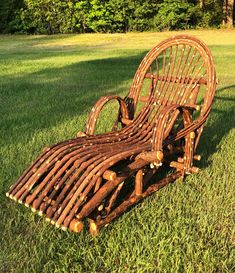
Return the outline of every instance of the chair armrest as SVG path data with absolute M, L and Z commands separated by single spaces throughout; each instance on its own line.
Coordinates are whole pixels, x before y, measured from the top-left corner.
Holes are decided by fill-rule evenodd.
M 179 114 L 182 113 L 184 124 L 184 128 L 179 131 L 180 135 L 176 135 L 177 138 L 183 137 L 185 135 L 189 132 L 193 131 L 192 125 L 196 125 L 192 119 L 191 114 L 192 110 L 196 110 L 198 108 L 193 105 L 170 105 L 164 107 L 160 113 L 156 121 L 153 126 L 152 146 L 150 151 L 143 152 L 137 155 L 136 159 L 142 159 L 150 163 L 150 167 L 158 167 L 162 165 L 162 161 L 164 156 L 163 151 L 163 147 L 164 141 L 168 136 Z M 170 116 L 172 118 L 169 120 Z
M 167 106 L 160 112 L 159 117 L 154 124 L 152 142 L 152 151 L 162 151 L 163 145 L 164 140 L 167 138 L 171 130 L 174 125 L 177 118 L 180 113 L 182 114 L 184 124 L 184 128 L 180 130 L 177 134 L 177 139 L 182 137 L 191 131 L 194 131 L 196 123 L 193 121 L 192 116 L 192 110 L 198 110 L 196 106 L 184 105 L 169 105 L 171 106 Z M 170 116 L 172 118 L 169 120 Z
M 112 95 L 108 96 L 104 96 L 99 99 L 95 104 L 92 109 L 90 114 L 88 120 L 86 127 L 85 133 L 88 135 L 90 135 L 94 134 L 96 123 L 100 113 L 105 104 L 112 100 L 117 100 L 119 104 L 119 111 L 122 117 L 123 118 L 127 120 L 129 119 L 128 107 L 127 106 L 125 102 L 121 97 L 115 95 Z

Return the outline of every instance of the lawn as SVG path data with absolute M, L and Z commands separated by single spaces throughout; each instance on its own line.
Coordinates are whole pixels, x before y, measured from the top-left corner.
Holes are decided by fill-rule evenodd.
M 152 46 L 175 33 L 169 32 L 158 33 L 98 34 L 39 36 L 0 36 L 0 180 L 0 272 L 98 272 L 102 273 L 109 272 L 235 272 L 235 103 L 235 30 L 212 30 L 208 31 L 188 31 L 192 34 L 205 41 L 209 46 L 214 56 L 219 83 L 213 107 L 197 152 L 203 156 L 198 166 L 202 169 L 199 174 L 188 176 L 183 183 L 178 181 L 162 189 L 136 206 L 103 229 L 98 237 L 92 237 L 85 229 L 80 235 L 56 229 L 31 211 L 5 197 L 5 193 L 12 184 L 45 146 L 75 136 L 76 132 L 83 130 L 90 109 L 100 96 L 110 94 L 118 94 L 123 97 L 128 91 L 134 74 L 141 59 Z M 107 108 L 99 125 L 99 131 L 107 130 L 109 114 Z

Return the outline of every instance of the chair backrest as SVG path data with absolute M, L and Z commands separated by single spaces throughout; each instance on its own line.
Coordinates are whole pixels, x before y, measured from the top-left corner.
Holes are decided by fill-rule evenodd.
M 146 103 L 152 92 L 154 93 L 156 103 L 161 106 L 173 104 L 190 105 L 201 105 L 199 117 L 206 118 L 210 110 L 215 91 L 216 83 L 216 77 L 214 63 L 209 48 L 203 42 L 196 38 L 188 35 L 177 35 L 162 42 L 151 49 L 144 58 L 136 71 L 130 91 L 126 99 L 132 118 L 137 115 L 137 110 L 142 108 L 142 103 Z

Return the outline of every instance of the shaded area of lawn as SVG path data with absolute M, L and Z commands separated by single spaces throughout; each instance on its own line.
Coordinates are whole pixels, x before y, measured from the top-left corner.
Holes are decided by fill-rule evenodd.
M 201 139 L 198 151 L 202 156 L 202 160 L 199 165 L 202 167 L 206 167 L 211 164 L 211 160 L 208 159 L 212 155 L 217 151 L 220 146 L 221 142 L 227 135 L 230 131 L 234 129 L 235 123 L 235 85 L 231 85 L 223 87 L 217 88 L 212 110 L 209 118 L 208 123 L 205 127 L 205 129 Z M 222 109 L 221 104 L 224 104 Z
M 46 68 L 39 71 L 24 75 L 8 76 L 3 77 L 1 86 L 2 92 L 1 96 L 2 102 L 0 113 L 2 117 L 0 125 L 2 129 L 6 134 L 4 141 L 13 143 L 21 140 L 27 142 L 34 132 L 40 130 L 54 126 L 79 115 L 88 115 L 89 111 L 94 104 L 101 96 L 111 94 L 128 94 L 128 88 L 123 89 L 122 83 L 130 82 L 141 59 L 144 54 L 140 54 L 135 56 L 108 58 L 97 60 L 83 61 L 59 68 Z M 17 138 L 13 135 L 9 140 L 9 130 L 15 133 Z

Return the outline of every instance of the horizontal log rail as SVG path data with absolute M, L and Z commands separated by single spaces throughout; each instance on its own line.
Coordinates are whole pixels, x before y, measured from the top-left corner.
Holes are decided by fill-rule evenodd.
M 175 83 L 188 84 L 200 84 L 207 85 L 207 79 L 206 81 L 203 77 L 197 78 L 199 79 L 194 79 L 189 77 L 185 78 L 176 76 L 156 76 L 150 73 L 146 73 L 145 76 L 146 79 L 154 79 L 155 81 L 159 81 Z
M 166 106 L 174 104 L 173 102 L 160 98 L 159 99 L 152 101 L 158 105 L 162 106 Z M 199 111 L 201 107 L 199 106 L 201 105 L 193 104 L 184 104 L 185 107 L 192 108 L 198 111 Z M 148 96 L 140 96 L 139 99 L 139 101 L 147 103 L 150 99 L 150 97 Z

